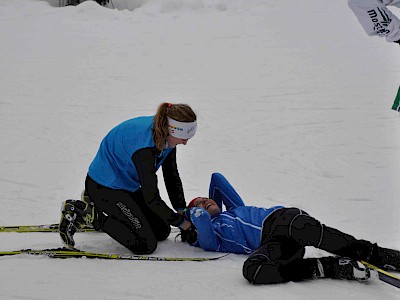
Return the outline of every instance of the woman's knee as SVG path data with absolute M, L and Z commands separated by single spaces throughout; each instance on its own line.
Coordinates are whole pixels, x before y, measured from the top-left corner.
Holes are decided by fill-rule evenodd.
M 314 218 L 308 215 L 303 214 L 299 215 L 292 220 L 288 229 L 290 237 L 303 246 L 310 246 L 319 247 L 321 243 L 323 235 L 323 230 L 324 226 L 320 222 Z
M 143 255 L 152 254 L 157 248 L 157 241 L 156 238 L 144 241 L 143 240 L 139 241 L 134 241 L 125 245 L 128 249 L 134 253 L 139 255 Z
M 287 281 L 281 275 L 278 264 L 273 262 L 266 262 L 261 260 L 248 258 L 250 259 L 246 260 L 243 266 L 242 273 L 245 279 L 249 281 L 252 284 L 270 284 L 286 282 Z
M 255 260 L 248 259 L 243 263 L 242 273 L 245 279 L 249 281 L 250 283 L 254 283 L 256 277 L 257 271 L 260 268 L 261 264 L 260 262 Z
M 157 246 L 157 239 L 150 227 L 148 226 L 138 231 L 131 228 L 126 222 L 122 222 L 118 219 L 112 216 L 108 216 L 103 219 L 102 226 L 102 230 L 115 240 L 136 254 L 151 254 L 156 250 Z
M 157 241 L 162 241 L 166 240 L 169 236 L 171 232 L 171 227 L 167 224 L 158 230 L 154 232 L 156 237 Z

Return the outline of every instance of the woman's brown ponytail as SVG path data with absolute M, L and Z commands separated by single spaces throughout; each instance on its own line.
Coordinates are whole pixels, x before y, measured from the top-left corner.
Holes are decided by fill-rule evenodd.
M 162 103 L 158 108 L 157 112 L 154 118 L 154 129 L 152 134 L 153 140 L 158 150 L 162 151 L 165 145 L 166 140 L 168 135 L 168 122 L 167 117 L 171 118 L 177 121 L 184 122 L 193 122 L 197 120 L 197 117 L 189 105 L 185 104 L 180 104 Z

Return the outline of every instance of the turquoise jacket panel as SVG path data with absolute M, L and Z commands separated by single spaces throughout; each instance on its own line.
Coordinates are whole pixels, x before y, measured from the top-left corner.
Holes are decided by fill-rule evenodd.
M 97 153 L 89 168 L 88 174 L 93 180 L 102 185 L 114 189 L 121 189 L 133 192 L 139 189 L 141 186 L 138 173 L 132 159 L 133 154 L 140 149 L 147 148 L 155 148 L 155 144 L 152 138 L 152 132 L 154 116 L 147 116 L 134 118 L 126 121 L 113 128 L 105 137 L 102 141 Z M 165 158 L 173 149 L 171 148 L 163 151 L 154 161 L 157 170 L 162 164 Z

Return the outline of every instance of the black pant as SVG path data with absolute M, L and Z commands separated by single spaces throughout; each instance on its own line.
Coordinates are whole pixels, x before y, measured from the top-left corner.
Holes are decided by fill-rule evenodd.
M 370 242 L 356 239 L 352 236 L 330 227 L 326 226 L 306 213 L 297 208 L 284 208 L 273 213 L 265 222 L 263 229 L 263 235 L 261 245 L 245 262 L 243 266 L 243 275 L 250 283 L 278 283 L 290 281 L 297 281 L 312 278 L 317 264 L 316 258 L 303 259 L 305 251 L 305 246 L 313 246 L 337 255 L 347 257 L 358 260 L 366 260 L 371 256 L 373 246 Z
M 97 183 L 87 175 L 85 186 L 86 193 L 93 202 L 99 216 L 100 229 L 136 254 L 149 254 L 155 251 L 158 241 L 164 240 L 169 236 L 171 229 L 167 222 L 159 217 L 154 213 L 145 205 L 141 189 L 135 192 L 131 192 L 124 190 L 117 190 L 111 189 Z

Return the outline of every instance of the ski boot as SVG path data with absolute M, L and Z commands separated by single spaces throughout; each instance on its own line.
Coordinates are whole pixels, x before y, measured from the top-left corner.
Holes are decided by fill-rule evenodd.
M 317 259 L 318 269 L 316 270 L 314 278 L 330 278 L 334 279 L 355 280 L 362 282 L 367 280 L 370 276 L 370 269 L 362 264 L 362 263 L 355 260 L 349 258 L 337 257 L 323 257 Z
M 70 199 L 63 202 L 61 212 L 61 217 L 59 225 L 59 230 L 60 236 L 66 248 L 74 248 L 75 242 L 73 236 L 78 230 L 84 227 L 94 228 L 94 224 L 97 218 L 97 214 L 93 205 L 93 204 L 85 193 L 83 191 L 82 196 L 82 200 L 74 200 Z
M 395 250 L 386 248 L 379 247 L 377 244 L 374 244 L 372 253 L 371 258 L 367 260 L 367 261 L 376 266 L 385 270 L 396 271 L 400 271 L 400 251 Z

